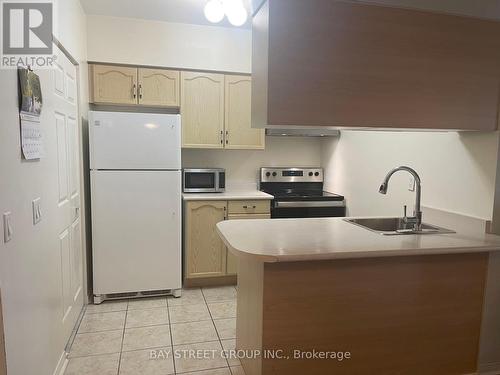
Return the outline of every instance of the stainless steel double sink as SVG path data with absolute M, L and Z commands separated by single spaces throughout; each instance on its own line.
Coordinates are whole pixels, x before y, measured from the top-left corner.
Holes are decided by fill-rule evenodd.
M 382 218 L 351 218 L 343 219 L 347 222 L 361 227 L 368 230 L 384 235 L 421 235 L 455 233 L 455 231 L 433 225 L 422 223 L 421 230 L 417 231 L 413 229 L 413 225 L 405 223 L 404 218 L 398 217 L 384 217 Z

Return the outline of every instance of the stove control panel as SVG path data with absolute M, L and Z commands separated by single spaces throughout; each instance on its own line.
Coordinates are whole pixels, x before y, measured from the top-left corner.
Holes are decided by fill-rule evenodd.
M 260 174 L 260 181 L 263 182 L 323 182 L 323 168 L 286 168 L 266 167 L 262 167 Z

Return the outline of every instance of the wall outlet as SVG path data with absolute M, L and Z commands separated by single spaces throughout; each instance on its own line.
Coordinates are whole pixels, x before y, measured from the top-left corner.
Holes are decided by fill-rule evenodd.
M 415 181 L 414 177 L 410 176 L 409 181 L 408 190 L 413 192 L 414 190 L 415 192 Z
M 13 235 L 13 231 L 11 221 L 11 212 L 5 212 L 3 215 L 3 219 L 4 239 L 4 243 L 6 243 L 10 241 L 11 240 Z
M 41 204 L 41 198 L 36 198 L 36 199 L 32 201 L 33 219 L 33 223 L 34 225 L 38 224 L 41 220 L 42 219 Z

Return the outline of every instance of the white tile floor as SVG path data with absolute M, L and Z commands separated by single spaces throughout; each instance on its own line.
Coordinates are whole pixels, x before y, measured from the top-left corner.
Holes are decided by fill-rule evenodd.
M 184 290 L 181 298 L 152 298 L 112 302 L 88 306 L 70 351 L 70 358 L 65 375 L 168 375 L 172 374 L 213 375 L 245 375 L 238 359 L 227 359 L 220 351 L 234 349 L 235 343 L 236 309 L 236 289 L 230 285 L 226 287 L 196 288 Z M 215 355 L 202 358 L 193 358 L 189 355 L 183 356 L 179 354 L 200 350 L 214 350 Z

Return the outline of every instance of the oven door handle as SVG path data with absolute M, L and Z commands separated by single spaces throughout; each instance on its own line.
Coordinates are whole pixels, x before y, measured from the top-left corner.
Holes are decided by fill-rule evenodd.
M 275 208 L 298 208 L 321 207 L 345 207 L 345 200 L 340 201 L 275 201 Z

